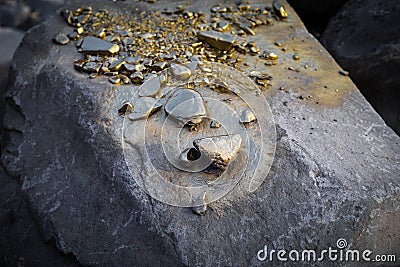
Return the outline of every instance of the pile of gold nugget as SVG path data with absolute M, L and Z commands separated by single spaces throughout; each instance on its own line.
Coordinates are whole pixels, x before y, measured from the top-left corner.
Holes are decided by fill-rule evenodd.
M 159 11 L 141 11 L 143 12 L 109 10 L 105 9 L 94 10 L 90 7 L 84 7 L 73 10 L 63 10 L 62 15 L 68 24 L 75 29 L 67 35 L 59 33 L 53 38 L 57 44 L 64 45 L 71 41 L 75 42 L 78 49 L 84 56 L 74 62 L 75 68 L 82 72 L 88 73 L 90 78 L 95 78 L 101 75 L 109 76 L 109 81 L 114 84 L 140 84 L 149 76 L 170 66 L 171 61 L 183 63 L 203 60 L 222 63 L 235 67 L 236 63 L 241 62 L 240 54 L 249 54 L 255 56 L 265 57 L 254 42 L 247 42 L 245 36 L 250 35 L 255 35 L 255 28 L 261 25 L 272 25 L 274 20 L 284 19 L 288 16 L 284 8 L 278 2 L 274 2 L 272 6 L 267 4 L 262 7 L 253 7 L 248 4 L 240 4 L 233 6 L 224 6 L 220 5 L 212 7 L 209 18 L 203 13 L 190 11 L 180 6 Z

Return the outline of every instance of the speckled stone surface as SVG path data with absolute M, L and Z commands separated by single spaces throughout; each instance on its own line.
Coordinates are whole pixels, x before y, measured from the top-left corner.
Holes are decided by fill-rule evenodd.
M 268 72 L 273 78 L 273 85 L 262 91 L 271 106 L 277 129 L 277 146 L 274 163 L 263 184 L 252 194 L 238 186 L 222 199 L 210 204 L 204 216 L 195 215 L 191 209 L 174 207 L 161 203 L 144 194 L 131 177 L 124 160 L 121 142 L 122 118 L 117 114 L 129 90 L 137 86 L 112 85 L 105 76 L 92 80 L 74 69 L 74 61 L 79 55 L 74 44 L 60 46 L 51 41 L 54 36 L 68 27 L 60 16 L 53 17 L 28 32 L 14 58 L 8 89 L 6 93 L 7 103 L 3 124 L 4 134 L 1 161 L 7 173 L 1 173 L 2 177 L 10 176 L 18 182 L 15 186 L 22 194 L 29 212 L 40 231 L 42 241 L 50 243 L 60 252 L 74 257 L 75 262 L 83 265 L 108 266 L 162 265 L 167 266 L 258 266 L 266 263 L 257 260 L 257 252 L 265 246 L 275 249 L 305 249 L 334 247 L 338 238 L 346 238 L 351 248 L 368 249 L 381 253 L 399 253 L 400 139 L 384 122 L 363 97 L 348 77 L 339 74 L 340 68 L 325 49 L 309 34 L 290 6 L 283 2 L 289 17 L 272 26 L 261 26 L 256 29 L 256 35 L 248 37 L 257 44 L 261 51 L 267 50 L 280 55 L 275 64 L 264 65 L 265 59 L 246 55 L 237 67 L 248 75 L 251 71 Z M 93 7 L 125 9 L 132 7 L 133 1 L 90 1 Z M 139 9 L 158 9 L 170 5 L 170 1 L 157 1 L 157 4 L 137 3 Z M 32 246 L 28 253 L 16 244 L 14 254 L 28 259 L 39 246 Z M 176 2 L 199 11 L 214 4 L 210 0 L 199 6 Z M 15 206 L 1 207 L 1 218 Z M 73 1 L 72 6 L 77 7 L 89 1 Z M 286 52 L 274 44 L 277 40 L 287 48 Z M 300 60 L 293 60 L 294 51 L 300 55 Z M 1 259 L 4 263 L 4 250 L 0 250 Z M 2 244 L 13 246 L 2 239 Z M 325 266 L 335 263 L 325 262 Z

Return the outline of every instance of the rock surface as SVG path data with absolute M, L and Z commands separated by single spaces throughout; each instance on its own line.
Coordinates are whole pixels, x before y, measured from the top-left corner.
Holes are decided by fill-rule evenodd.
M 132 113 L 128 115 L 130 120 L 138 120 L 145 119 L 158 109 L 161 107 L 158 103 L 157 105 L 157 100 L 153 98 L 149 97 L 140 97 L 133 105 L 133 109 Z
M 330 22 L 321 40 L 322 42 L 342 66 L 350 72 L 350 76 L 371 104 L 384 119 L 389 126 L 400 135 L 400 89 L 400 78 L 398 74 L 400 67 L 400 23 L 395 23 L 400 15 L 400 8 L 397 1 L 393 0 L 378 1 L 368 0 L 363 1 L 349 1 Z
M 371 249 L 376 253 L 398 253 L 400 249 L 399 223 L 400 179 L 400 139 L 383 121 L 361 95 L 349 78 L 338 74 L 340 68 L 323 48 L 306 30 L 292 9 L 284 3 L 289 18 L 269 28 L 260 26 L 254 39 L 262 50 L 271 50 L 280 54 L 276 65 L 268 66 L 268 73 L 273 77 L 274 87 L 264 91 L 275 117 L 278 135 L 275 161 L 263 185 L 253 193 L 247 193 L 240 185 L 222 199 L 209 205 L 207 213 L 200 217 L 188 209 L 169 206 L 151 198 L 140 190 L 131 177 L 124 160 L 121 144 L 122 119 L 117 112 L 131 87 L 111 85 L 104 76 L 93 81 L 72 68 L 78 52 L 72 43 L 60 47 L 51 41 L 57 32 L 63 32 L 67 26 L 61 17 L 54 17 L 34 28 L 26 35 L 14 59 L 7 94 L 7 102 L 3 128 L 7 131 L 1 159 L 7 173 L 19 182 L 13 185 L 20 189 L 43 240 L 53 240 L 60 252 L 73 255 L 81 265 L 113 266 L 152 265 L 179 266 L 233 266 L 263 265 L 257 259 L 257 252 L 265 246 L 275 249 L 306 249 L 335 247 L 337 238 L 345 238 L 353 248 Z M 247 64 L 238 66 L 243 72 L 262 71 L 266 68 L 260 58 L 247 56 L 243 61 Z M 93 8 L 132 8 L 131 2 L 92 1 Z M 288 47 L 299 49 L 301 56 L 299 61 L 293 61 L 291 52 L 278 52 L 273 44 L 278 40 Z M 157 5 L 137 2 L 138 9 L 161 9 L 171 4 L 167 1 L 157 1 Z M 28 257 L 42 248 L 34 245 L 27 251 L 19 247 L 19 256 Z M 7 250 L 0 250 L 1 263 L 6 263 Z M 290 66 L 301 68 L 300 72 L 289 70 Z M 86 1 L 75 1 L 75 8 Z M 3 225 L 24 225 L 23 224 L 8 222 Z M 177 5 L 188 3 L 177 0 Z M 37 236 L 26 239 L 38 240 Z
M 81 47 L 84 53 L 91 54 L 102 54 L 111 55 L 116 53 L 120 50 L 119 46 L 114 44 L 95 37 L 89 36 L 84 39 L 83 40 Z
M 167 102 L 165 106 L 165 111 L 172 119 L 177 121 L 178 123 L 185 124 L 189 123 L 196 124 L 200 123 L 206 115 L 206 108 L 203 100 L 201 95 L 197 92 L 193 90 L 187 89 L 178 89 L 171 95 Z
M 200 30 L 197 34 L 199 39 L 210 44 L 211 45 L 221 50 L 228 50 L 233 45 L 234 41 L 234 40 L 230 34 L 222 33 L 215 31 L 211 30 L 213 31 L 200 32 Z
M 1 203 L 0 216 L 1 233 L 0 238 L 0 262 L 2 266 L 80 266 L 72 255 L 66 255 L 60 252 L 56 247 L 54 243 L 54 239 L 49 239 L 45 244 L 41 235 L 40 229 L 30 213 L 29 209 L 21 191 L 20 186 L 15 179 L 8 176 L 2 167 L 0 167 L 0 182 L 1 186 L 0 203 Z
M 196 148 L 200 153 L 205 155 L 213 161 L 213 165 L 218 168 L 225 170 L 232 160 L 233 161 L 239 152 L 242 144 L 242 140 L 240 134 L 235 134 L 233 135 L 217 136 L 213 137 L 198 139 L 193 142 L 193 143 Z

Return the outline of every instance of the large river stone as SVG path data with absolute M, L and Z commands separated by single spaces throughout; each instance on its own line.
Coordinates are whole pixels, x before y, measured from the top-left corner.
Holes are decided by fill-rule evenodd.
M 257 260 L 257 252 L 266 245 L 272 249 L 317 249 L 336 247 L 336 239 L 345 238 L 352 249 L 370 249 L 377 253 L 396 253 L 400 251 L 399 221 L 400 175 L 400 139 L 384 122 L 363 97 L 349 78 L 339 74 L 340 68 L 322 46 L 308 33 L 298 17 L 287 4 L 283 3 L 289 15 L 288 19 L 271 26 L 259 26 L 251 40 L 256 41 L 261 50 L 273 51 L 279 55 L 276 65 L 266 67 L 262 59 L 247 54 L 238 68 L 246 73 L 253 71 L 268 72 L 273 78 L 273 86 L 263 92 L 271 107 L 277 128 L 277 150 L 272 168 L 261 187 L 250 194 L 239 186 L 223 198 L 211 204 L 205 216 L 198 216 L 189 209 L 170 206 L 156 201 L 143 192 L 133 180 L 124 160 L 121 141 L 122 118 L 117 112 L 126 97 L 128 87 L 111 85 L 105 76 L 93 80 L 73 69 L 73 61 L 80 56 L 73 44 L 58 46 L 51 41 L 56 33 L 68 31 L 68 26 L 60 16 L 52 17 L 27 33 L 14 58 L 7 94 L 7 103 L 3 126 L 6 132 L 1 160 L 8 174 L 17 180 L 30 214 L 39 228 L 43 242 L 53 243 L 61 253 L 73 255 L 81 265 L 114 266 L 157 265 L 242 266 L 266 264 Z M 152 9 L 170 7 L 170 1 L 159 1 L 155 4 L 130 1 L 90 1 L 93 8 Z M 214 3 L 210 1 L 192 7 L 185 1 L 175 1 L 179 4 L 198 10 Z M 16 255 L 27 258 L 30 254 L 16 247 Z M 300 60 L 293 61 L 293 48 L 299 49 Z M 280 41 L 288 49 L 285 53 L 273 44 Z M 89 1 L 73 1 L 73 8 Z M 32 246 L 31 251 L 39 250 L 39 246 Z

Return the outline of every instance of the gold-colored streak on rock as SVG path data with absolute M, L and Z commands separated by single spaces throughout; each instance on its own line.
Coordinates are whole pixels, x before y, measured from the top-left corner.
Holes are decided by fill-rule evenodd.
M 285 88 L 285 91 L 295 92 L 302 96 L 301 102 L 320 107 L 335 107 L 340 106 L 348 93 L 357 89 L 348 77 L 339 74 L 340 68 L 330 55 L 306 29 L 294 10 L 286 3 L 281 1 L 288 14 L 288 18 L 273 21 L 273 25 L 262 25 L 256 28 L 256 36 L 245 36 L 246 42 L 256 42 L 261 53 L 265 51 L 274 52 L 279 56 L 275 65 L 265 66 L 266 61 L 253 54 L 240 55 L 241 62 L 234 65 L 240 70 L 248 72 L 255 70 L 269 73 L 273 78 L 272 85 L 269 90 L 264 90 L 265 94 L 273 96 L 284 93 L 280 88 Z M 171 5 L 166 1 L 159 1 L 155 4 L 145 5 L 139 8 L 149 9 L 144 13 L 128 12 L 125 16 L 121 10 L 121 18 L 125 18 L 127 14 L 131 17 L 131 21 L 143 21 L 146 16 L 155 16 L 164 17 L 158 12 Z M 202 10 L 208 17 L 211 13 L 200 3 L 193 2 L 185 5 L 185 9 L 197 12 Z M 197 38 L 187 40 L 194 37 L 190 34 L 179 34 L 175 33 L 177 38 L 185 38 L 176 41 L 187 44 L 187 47 L 193 49 L 190 45 L 198 42 Z M 136 23 L 131 23 L 132 31 L 141 30 L 141 31 L 152 29 L 144 29 L 152 24 L 140 26 Z M 265 5 L 265 1 L 252 1 L 250 5 Z M 286 45 L 284 50 L 274 45 L 278 41 Z M 300 55 L 300 60 L 293 60 L 294 51 Z M 174 30 L 174 26 L 172 22 L 168 25 L 170 30 Z M 143 43 L 146 47 L 145 52 L 152 44 Z M 200 45 L 200 49 L 195 51 L 203 51 L 204 46 Z M 127 8 L 134 9 L 129 4 Z M 175 4 L 179 5 L 180 1 Z
M 317 107 L 337 107 L 342 104 L 349 92 L 357 90 L 351 79 L 337 73 L 341 68 L 321 44 L 308 32 L 300 19 L 292 8 L 286 3 L 282 1 L 285 8 L 289 15 L 287 19 L 280 21 L 275 21 L 272 26 L 261 26 L 257 28 L 257 34 L 247 39 L 257 43 L 262 52 L 264 50 L 275 52 L 279 57 L 276 65 L 268 66 L 264 66 L 266 61 L 258 57 L 244 54 L 242 62 L 238 66 L 239 69 L 246 72 L 255 69 L 261 72 L 266 72 L 273 77 L 273 86 L 265 92 L 267 95 L 274 96 L 284 93 L 278 88 L 283 87 L 287 91 L 297 93 L 303 97 L 303 103 Z M 287 47 L 286 53 L 274 44 L 278 40 Z M 293 60 L 294 49 L 300 56 L 300 60 Z M 292 65 L 294 69 L 300 70 L 300 72 L 288 70 Z

